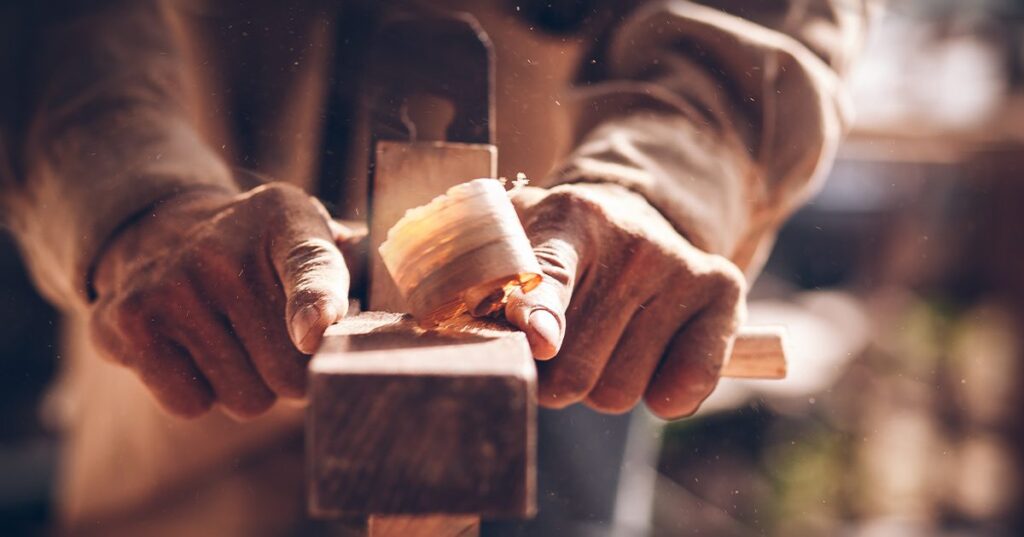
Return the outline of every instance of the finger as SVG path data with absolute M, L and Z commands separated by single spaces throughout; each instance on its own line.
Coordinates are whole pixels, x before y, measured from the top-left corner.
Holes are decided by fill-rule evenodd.
M 191 418 L 197 417 L 207 412 L 212 406 L 215 400 L 215 395 L 210 385 L 186 351 L 180 346 L 161 336 L 148 337 L 148 342 L 141 350 L 145 354 L 144 358 L 133 360 L 130 367 L 136 373 L 164 410 L 176 416 Z
M 665 419 L 674 419 L 692 415 L 716 387 L 722 366 L 731 347 L 740 317 L 735 302 L 719 301 L 697 314 L 695 318 L 673 337 L 663 361 L 656 371 L 644 397 L 647 404 L 653 413 Z
M 632 287 L 624 280 L 620 282 L 586 282 L 590 286 L 602 292 L 578 292 L 568 313 L 568 322 L 565 339 L 556 359 L 538 364 L 538 400 L 543 406 L 559 408 L 584 400 L 598 382 L 602 371 L 638 306 L 632 295 Z
M 299 352 L 292 343 L 285 324 L 281 321 L 286 309 L 282 290 L 274 278 L 266 278 L 275 281 L 250 283 L 253 289 L 271 289 L 270 293 L 265 291 L 261 300 L 243 300 L 230 302 L 226 308 L 231 326 L 262 379 L 277 396 L 288 398 L 302 398 L 305 393 L 307 376 L 306 369 L 309 357 Z
M 134 307 L 129 311 L 116 309 L 108 300 L 103 300 L 96 307 L 90 320 L 90 332 L 99 351 L 107 358 L 132 370 L 140 379 L 164 410 L 173 415 L 189 418 L 199 417 L 210 409 L 215 399 L 212 389 L 186 351 L 169 340 L 153 333 L 152 318 L 139 307 Z
M 586 402 L 588 406 L 605 413 L 623 413 L 629 411 L 640 401 L 672 338 L 700 306 L 684 303 L 675 297 L 652 301 L 640 307 L 627 326 L 593 390 L 589 394 Z
M 241 418 L 246 418 L 258 415 L 270 408 L 277 398 L 256 371 L 225 318 L 209 309 L 196 297 L 181 298 L 180 314 L 171 317 L 164 330 L 186 349 L 209 383 L 217 400 L 231 415 Z
M 346 314 L 348 306 L 349 274 L 327 223 L 316 210 L 300 210 L 292 213 L 273 234 L 270 247 L 272 261 L 287 298 L 286 314 L 290 337 L 295 346 L 303 353 L 312 354 L 317 348 L 327 327 L 334 323 Z
M 580 258 L 576 247 L 558 231 L 533 238 L 536 244 L 534 250 L 543 273 L 541 283 L 527 294 L 518 289 L 512 293 L 505 309 L 506 317 L 510 323 L 525 332 L 535 359 L 544 360 L 552 358 L 559 352 L 565 333 L 566 319 L 565 315 L 577 278 Z
M 510 296 L 505 310 L 508 321 L 526 334 L 534 358 L 541 360 L 549 360 L 558 353 L 563 339 L 565 322 L 565 308 L 560 297 L 563 285 L 553 280 L 551 276 L 543 275 L 542 282 L 530 292 L 525 294 L 520 290 L 515 290 Z
M 561 408 L 584 401 L 596 384 L 615 347 L 615 342 L 620 339 L 633 314 L 633 306 L 624 307 L 609 300 L 586 303 L 581 307 L 581 312 L 587 312 L 587 319 L 570 319 L 570 324 L 557 359 L 538 364 L 538 400 L 541 405 L 552 408 Z

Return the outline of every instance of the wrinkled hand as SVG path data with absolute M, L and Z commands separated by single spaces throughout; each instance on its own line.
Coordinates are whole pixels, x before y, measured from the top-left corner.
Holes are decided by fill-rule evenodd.
M 120 233 L 97 262 L 94 284 L 98 297 L 90 315 L 93 339 L 108 358 L 133 370 L 166 410 L 181 416 L 199 416 L 216 403 L 236 417 L 251 417 L 268 409 L 277 397 L 298 398 L 305 392 L 307 355 L 316 349 L 326 328 L 347 313 L 350 276 L 338 245 L 352 239 L 348 230 L 331 221 L 322 205 L 296 187 L 273 182 L 242 194 L 205 190 L 181 194 L 165 202 Z
M 644 398 L 649 408 L 660 417 L 671 419 L 693 414 L 716 385 L 722 365 L 745 312 L 745 279 L 737 267 L 724 258 L 702 252 L 680 236 L 666 220 L 640 196 L 620 186 L 604 184 L 573 184 L 550 189 L 525 188 L 514 201 L 545 274 L 542 284 L 528 294 L 514 293 L 505 311 L 507 319 L 526 333 L 538 362 L 540 404 L 560 408 L 581 401 L 598 410 L 615 413 L 627 411 Z

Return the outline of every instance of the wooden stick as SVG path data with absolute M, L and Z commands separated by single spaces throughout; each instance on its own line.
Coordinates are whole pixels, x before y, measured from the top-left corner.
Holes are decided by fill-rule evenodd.
M 787 373 L 786 334 L 784 327 L 775 325 L 753 326 L 742 326 L 735 339 L 731 354 L 721 373 L 723 377 L 754 379 L 784 379 Z
M 474 516 L 386 516 L 374 515 L 369 518 L 369 537 L 435 537 L 439 536 L 470 537 L 477 537 L 479 533 L 479 518 Z

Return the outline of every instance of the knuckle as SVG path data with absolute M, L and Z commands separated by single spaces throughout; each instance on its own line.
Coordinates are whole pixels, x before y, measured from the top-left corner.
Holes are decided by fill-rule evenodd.
M 270 409 L 276 401 L 276 397 L 268 391 L 261 391 L 258 393 L 249 393 L 242 396 L 229 398 L 221 398 L 221 403 L 226 410 L 234 417 L 242 419 L 248 419 L 258 417 Z
M 308 356 L 298 352 L 284 330 L 269 331 L 264 328 L 262 338 L 258 335 L 250 335 L 247 344 L 250 354 L 250 358 L 263 382 L 277 397 L 292 399 L 304 397 L 306 392 Z
M 593 212 L 598 208 L 597 204 L 570 187 L 557 187 L 550 191 L 549 195 L 543 200 L 542 205 L 551 210 L 564 214 L 567 212 Z
M 622 240 L 622 246 L 624 250 L 634 256 L 643 260 L 648 260 L 655 258 L 670 257 L 666 248 L 644 233 L 634 232 L 624 232 Z
M 649 393 L 644 398 L 647 408 L 658 417 L 665 420 L 676 420 L 692 416 L 700 408 L 702 400 L 690 401 L 675 401 L 670 397 L 658 395 L 653 395 Z
M 334 245 L 326 240 L 313 238 L 305 240 L 290 249 L 284 263 L 286 279 L 293 292 L 292 296 L 305 300 L 315 301 L 329 298 L 335 292 L 339 292 L 339 286 L 347 282 L 347 271 L 340 253 Z
M 155 319 L 151 312 L 151 294 L 145 291 L 136 291 L 128 294 L 120 300 L 114 308 L 112 315 L 113 320 L 120 332 L 130 338 L 151 330 Z
M 276 395 L 282 398 L 293 399 L 298 399 L 304 397 L 306 393 L 306 376 L 304 370 L 300 374 L 294 375 L 281 375 L 273 381 L 273 388 Z
M 703 402 L 714 390 L 718 382 L 718 378 L 721 367 L 721 357 L 709 355 L 706 359 L 687 368 L 687 372 L 681 372 L 668 383 L 666 378 L 661 379 L 660 385 L 652 385 L 643 396 L 647 404 L 653 413 L 665 419 L 672 419 L 690 416 L 698 410 Z
M 687 400 L 694 401 L 698 404 L 711 394 L 717 385 L 719 376 L 722 366 L 722 356 L 719 355 L 703 361 L 700 371 L 690 382 L 683 396 Z
M 637 275 L 648 275 L 668 271 L 674 271 L 674 261 L 670 252 L 643 234 L 627 232 L 622 234 L 622 238 L 617 249 L 619 253 L 615 253 L 623 260 L 624 270 Z
M 146 299 L 147 305 L 144 309 L 147 313 L 150 324 L 180 322 L 191 319 L 195 313 L 194 309 L 198 303 L 203 303 L 198 299 L 202 296 L 192 284 L 192 279 L 182 277 L 170 279 L 163 284 L 146 291 Z
M 537 232 L 555 228 L 562 228 L 576 222 L 582 225 L 596 215 L 605 214 L 599 203 L 586 197 L 570 187 L 564 186 L 552 189 L 544 199 L 530 212 L 524 224 L 529 231 Z
M 277 206 L 290 205 L 297 200 L 304 200 L 308 199 L 308 195 L 299 188 L 289 184 L 281 182 L 272 182 L 261 186 L 253 190 L 251 197 L 252 202 L 257 205 L 275 205 Z
M 669 421 L 678 420 L 692 416 L 700 406 L 681 410 L 677 407 L 661 404 L 656 401 L 647 401 L 647 408 L 658 418 Z
M 583 400 L 590 390 L 592 383 L 582 375 L 574 374 L 559 374 L 557 375 L 549 375 L 545 383 L 542 378 L 539 388 L 539 393 L 544 401 L 550 406 L 557 407 L 563 407 Z
M 587 405 L 598 411 L 609 414 L 621 414 L 630 411 L 640 401 L 640 394 L 632 394 L 619 388 L 599 384 L 587 397 Z
M 738 268 L 730 262 L 723 258 L 719 258 L 714 267 L 705 277 L 706 282 L 710 287 L 716 300 L 734 304 L 738 303 L 744 295 L 746 291 L 746 283 L 745 278 Z
M 280 397 L 286 399 L 302 399 L 306 394 L 305 383 L 291 383 L 289 384 L 281 384 L 276 389 L 276 394 Z
M 291 295 L 289 302 L 289 307 L 294 309 L 302 307 L 309 306 L 322 310 L 329 304 L 333 303 L 332 297 L 331 293 L 321 288 L 313 282 L 308 282 L 297 285 Z
M 200 417 L 208 413 L 211 409 L 213 405 L 213 400 L 207 397 L 195 396 L 178 398 L 174 401 L 169 403 L 165 403 L 161 405 L 169 412 L 174 415 L 182 418 L 193 419 Z
M 243 266 L 242 257 L 230 244 L 219 240 L 216 244 L 208 244 L 196 250 L 188 259 L 188 272 L 193 279 L 200 279 L 215 278 L 219 281 L 228 280 L 237 278 L 240 270 Z
M 150 287 L 145 287 L 130 289 L 119 296 L 116 300 L 114 306 L 118 312 L 138 312 L 148 307 L 149 298 L 151 293 Z
M 550 285 L 555 284 L 557 288 L 575 285 L 576 273 L 575 258 L 562 251 L 557 251 L 553 245 L 549 244 L 535 249 L 534 252 L 543 270 L 543 281 Z
M 308 238 L 296 244 L 289 249 L 286 258 L 288 265 L 296 269 L 310 270 L 334 263 L 340 259 L 340 253 L 332 242 L 322 238 Z
M 742 291 L 746 285 L 746 280 L 745 276 L 737 266 L 727 259 L 716 255 L 715 273 L 722 286 L 734 289 L 738 292 Z

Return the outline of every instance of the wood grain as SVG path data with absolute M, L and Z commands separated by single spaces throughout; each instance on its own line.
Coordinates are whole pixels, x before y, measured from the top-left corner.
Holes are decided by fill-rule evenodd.
M 328 329 L 323 345 L 310 364 L 311 378 L 307 445 L 310 464 L 310 509 L 315 516 L 328 517 L 362 514 L 437 514 L 506 517 L 529 516 L 534 509 L 536 370 L 524 335 L 501 323 L 463 317 L 437 330 L 424 331 L 409 315 L 369 311 L 345 319 Z M 743 327 L 722 376 L 748 378 L 780 378 L 785 375 L 784 332 L 776 327 Z
M 479 537 L 480 527 L 479 517 L 473 516 L 425 515 L 377 515 L 366 517 L 344 518 L 330 521 L 324 531 L 317 533 L 334 537 Z
M 372 312 L 348 318 L 330 329 L 320 350 L 310 364 L 311 378 L 307 428 L 311 514 L 322 518 L 361 514 L 436 514 L 517 517 L 530 516 L 534 510 L 536 372 L 525 335 L 483 323 L 450 326 L 438 331 L 423 332 L 409 316 Z
M 772 325 L 756 326 L 747 325 L 740 328 L 734 343 L 730 357 L 722 371 L 722 377 L 754 379 L 783 379 L 787 376 L 786 332 L 784 327 Z
M 369 520 L 369 533 L 371 537 L 436 537 L 440 536 L 463 537 L 479 537 L 479 517 L 439 516 L 372 516 Z

